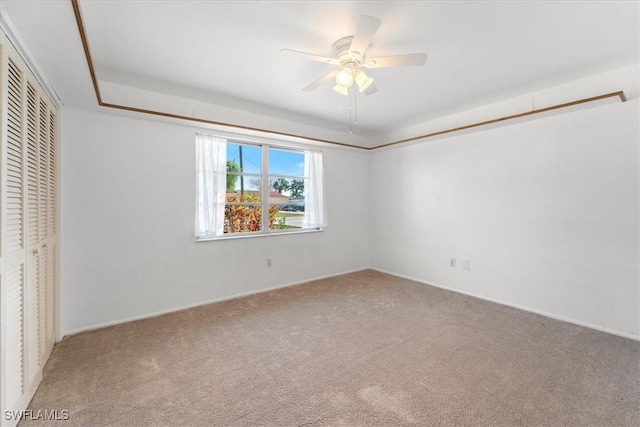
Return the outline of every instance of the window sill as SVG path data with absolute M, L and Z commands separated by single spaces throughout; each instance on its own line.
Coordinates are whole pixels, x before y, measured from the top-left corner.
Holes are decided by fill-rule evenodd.
M 302 234 L 314 233 L 323 232 L 323 229 L 305 229 L 307 230 L 285 231 L 278 231 L 267 233 L 238 233 L 230 235 L 225 235 L 216 237 L 212 237 L 196 238 L 195 241 L 200 242 L 214 241 L 229 240 L 268 237 L 287 235 Z

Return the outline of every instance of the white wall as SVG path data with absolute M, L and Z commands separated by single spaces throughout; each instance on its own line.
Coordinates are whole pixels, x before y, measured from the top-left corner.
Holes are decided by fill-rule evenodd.
M 63 334 L 199 303 L 372 266 L 381 270 L 629 336 L 640 336 L 639 217 L 639 111 L 636 82 L 630 86 L 631 101 L 594 107 L 436 140 L 369 152 L 332 148 L 325 148 L 329 227 L 322 233 L 197 243 L 193 241 L 194 169 L 194 127 L 68 108 L 62 113 L 61 206 L 61 327 Z M 625 81 L 628 69 L 614 73 L 615 81 Z M 471 271 L 462 270 L 462 261 L 471 260 Z M 448 267 L 451 256 L 457 259 L 457 268 Z M 266 257 L 273 258 L 273 267 L 265 268 Z
M 639 104 L 636 98 L 625 103 L 617 103 L 502 127 L 373 153 L 371 167 L 371 261 L 372 267 L 449 288 L 624 334 L 637 336 L 640 332 L 639 223 Z M 463 259 L 471 261 L 471 271 L 462 270 Z M 449 268 L 449 258 L 457 258 L 457 268 Z
M 211 300 L 368 267 L 368 152 L 324 147 L 329 227 L 324 232 L 196 243 L 194 239 L 195 127 L 158 122 L 64 107 L 62 118 L 61 155 L 61 273 L 61 329 L 63 334 Z M 266 268 L 267 257 L 273 258 L 273 267 Z

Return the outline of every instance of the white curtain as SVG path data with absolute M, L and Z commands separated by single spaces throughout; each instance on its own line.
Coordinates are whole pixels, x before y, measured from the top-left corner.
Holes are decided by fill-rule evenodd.
M 326 220 L 324 196 L 323 159 L 322 152 L 316 151 L 304 151 L 304 168 L 305 184 L 304 188 L 305 206 L 305 213 L 303 223 L 303 228 L 311 228 L 320 229 L 326 226 Z
M 196 184 L 197 188 L 196 213 L 196 238 L 203 238 L 221 236 L 224 231 L 224 220 L 226 189 L 226 153 L 227 139 L 219 138 L 208 135 L 196 134 L 196 167 L 197 175 Z

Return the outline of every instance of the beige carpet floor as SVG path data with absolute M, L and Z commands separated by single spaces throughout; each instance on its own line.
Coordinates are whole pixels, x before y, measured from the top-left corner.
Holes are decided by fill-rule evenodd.
M 61 426 L 201 426 L 425 425 L 558 426 L 640 426 L 640 342 L 633 341 L 372 271 L 364 271 L 75 335 L 56 345 L 30 409 L 69 410 L 70 420 L 57 423 Z M 46 422 L 24 420 L 20 426 L 45 426 Z

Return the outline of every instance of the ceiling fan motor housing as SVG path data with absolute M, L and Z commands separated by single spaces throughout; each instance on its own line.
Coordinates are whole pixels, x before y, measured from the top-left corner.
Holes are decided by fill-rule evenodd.
M 361 64 L 364 60 L 364 55 L 359 52 L 350 51 L 350 47 L 354 36 L 348 36 L 340 39 L 335 42 L 332 47 L 334 53 L 337 59 L 343 67 L 351 64 L 354 68 Z

